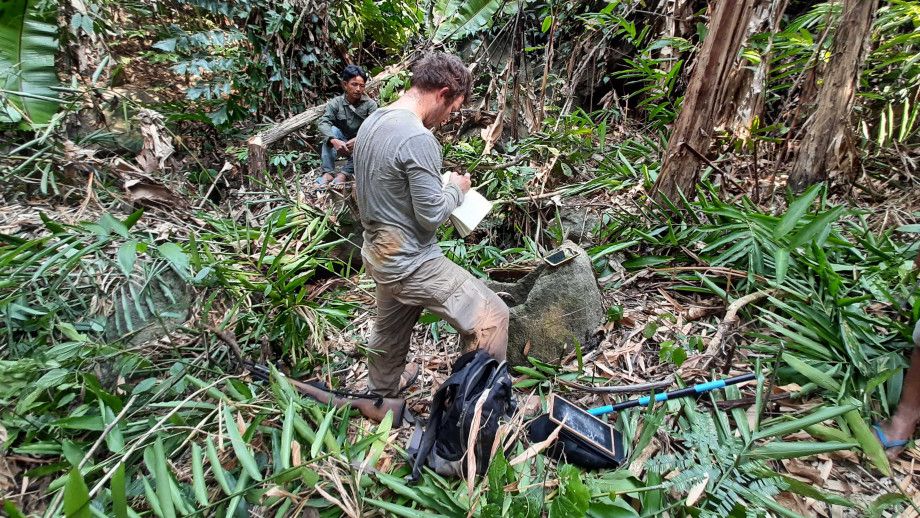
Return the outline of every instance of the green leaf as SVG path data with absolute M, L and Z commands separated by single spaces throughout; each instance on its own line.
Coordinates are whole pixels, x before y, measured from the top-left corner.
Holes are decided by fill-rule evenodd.
M 287 469 L 291 467 L 291 449 L 293 440 L 294 424 L 296 416 L 293 398 L 288 403 L 285 413 L 282 429 L 281 446 L 281 464 L 283 469 Z
M 815 184 L 799 197 L 790 203 L 788 209 L 774 229 L 773 236 L 775 239 L 779 239 L 789 233 L 807 212 L 812 203 L 819 194 L 822 188 L 822 184 Z
M 53 89 L 59 85 L 54 62 L 58 47 L 57 43 L 56 4 L 52 3 L 23 0 L 7 0 L 0 7 L 0 83 L 0 87 L 14 93 L 4 94 L 29 121 L 27 125 L 33 129 L 37 126 L 47 124 L 58 109 L 57 92 Z
M 125 227 L 130 230 L 134 226 L 144 213 L 144 209 L 140 208 L 128 216 L 123 222 Z
M 9 518 L 26 518 L 24 514 L 13 504 L 12 500 L 6 499 L 3 504 L 3 509 L 6 513 Z
M 846 423 L 849 428 L 852 435 L 858 442 L 863 451 L 876 468 L 886 476 L 891 476 L 891 470 L 889 462 L 883 447 L 872 430 L 863 418 L 859 411 L 854 409 L 844 415 Z
M 113 217 L 110 213 L 106 212 L 101 217 L 99 222 L 101 226 L 114 232 L 120 236 L 126 239 L 129 237 L 127 227 L 119 220 Z
M 541 28 L 541 32 L 545 33 L 549 30 L 552 25 L 554 18 L 553 16 L 546 16 L 543 21 L 542 24 Z
M 500 508 L 505 499 L 504 488 L 508 483 L 514 480 L 515 472 L 508 462 L 501 448 L 499 448 L 494 459 L 490 463 L 487 473 L 487 478 L 489 491 L 486 495 L 488 502 L 494 504 Z
M 641 515 L 620 496 L 612 500 L 608 498 L 604 498 L 598 501 L 592 500 L 588 510 L 586 516 L 592 518 L 639 518 Z
M 328 409 L 324 418 L 319 427 L 311 447 L 310 454 L 311 458 L 316 458 L 319 454 L 335 413 L 335 409 L 333 408 Z
M 228 518 L 232 518 L 239 515 L 244 516 L 249 516 L 249 514 L 246 510 L 246 504 L 243 498 L 247 484 L 249 483 L 248 471 L 242 471 L 234 489 L 234 495 L 231 499 L 225 515 Z
M 514 369 L 519 373 L 530 377 L 536 380 L 545 380 L 547 379 L 546 375 L 545 375 L 538 370 L 530 367 L 520 366 L 515 366 Z
M 189 259 L 186 253 L 175 243 L 168 242 L 157 245 L 157 249 L 160 253 L 170 264 L 176 272 L 182 279 L 186 280 L 190 279 Z
M 789 249 L 781 248 L 776 251 L 774 258 L 775 262 L 775 278 L 777 284 L 781 284 L 784 280 L 787 272 L 790 256 Z
M 830 376 L 825 373 L 801 360 L 795 356 L 788 353 L 783 353 L 781 358 L 795 370 L 807 378 L 812 382 L 823 388 L 832 392 L 839 392 L 840 388 L 839 383 Z
M 408 498 L 415 502 L 424 508 L 445 512 L 449 515 L 456 514 L 446 503 L 439 502 L 435 496 L 423 491 L 423 487 L 417 487 L 409 486 L 404 479 L 384 473 L 377 473 L 376 475 L 381 484 L 387 487 L 397 495 Z
M 516 389 L 521 390 L 535 386 L 540 384 L 544 382 L 544 380 L 534 379 L 525 379 L 518 382 L 512 386 Z
M 898 232 L 911 233 L 920 233 L 920 224 L 907 224 L 909 225 L 904 225 L 896 228 L 895 230 Z
M 549 518 L 557 518 L 575 516 L 585 516 L 589 506 L 590 492 L 582 481 L 580 471 L 574 466 L 566 464 L 560 467 L 557 472 L 559 483 L 559 491 L 556 497 L 550 504 L 549 513 Z
M 845 431 L 835 428 L 820 424 L 815 424 L 805 427 L 804 429 L 807 433 L 818 440 L 827 441 L 851 442 L 855 441 L 853 437 Z
M 220 462 L 216 448 L 211 437 L 209 435 L 206 439 L 206 454 L 211 465 L 215 480 L 217 481 L 219 485 L 226 495 L 232 495 L 232 489 L 227 480 L 222 466 Z
M 673 257 L 665 256 L 643 256 L 627 260 L 622 263 L 623 267 L 630 270 L 658 266 L 669 263 L 673 261 Z
M 905 495 L 901 493 L 888 493 L 878 497 L 867 509 L 865 516 L 868 518 L 881 518 L 884 514 L 885 510 L 902 503 L 910 504 L 910 499 Z
M 224 418 L 227 434 L 230 438 L 233 449 L 238 459 L 249 476 L 256 481 L 261 481 L 262 477 L 257 466 L 255 459 L 247 444 L 243 440 L 236 423 L 228 407 L 224 405 L 223 410 Z
M 126 276 L 130 276 L 137 258 L 137 241 L 128 241 L 120 246 L 117 255 L 118 259 L 118 263 L 122 271 Z
M 783 475 L 777 475 L 788 485 L 789 490 L 800 495 L 804 496 L 832 504 L 847 507 L 857 507 L 854 503 L 840 496 L 830 493 L 826 493 L 811 485 L 800 481 L 791 477 Z
M 798 441 L 790 442 L 776 441 L 753 449 L 745 456 L 754 459 L 777 460 L 803 457 L 836 451 L 850 449 L 856 446 L 856 443 L 827 442 L 804 442 Z
M 794 249 L 803 245 L 811 241 L 824 231 L 835 220 L 844 212 L 845 207 L 838 206 L 822 214 L 814 219 L 798 232 L 790 238 L 790 247 Z
M 105 440 L 109 451 L 115 454 L 122 452 L 125 446 L 124 439 L 122 431 L 122 427 L 116 424 L 109 431 L 105 436 Z M 108 428 L 115 420 L 115 416 L 113 410 L 104 404 L 100 397 L 99 402 L 100 410 L 103 415 L 103 420 Z
M 809 426 L 817 424 L 844 414 L 857 408 L 852 405 L 845 405 L 822 408 L 808 415 L 803 417 L 782 422 L 763 429 L 754 434 L 753 440 L 759 440 L 771 437 L 781 437 L 804 429 Z
M 394 514 L 394 515 L 409 518 L 431 518 L 443 517 L 446 515 L 434 514 L 429 511 L 421 511 L 397 504 L 380 500 L 369 498 L 364 498 L 363 501 L 367 503 Z
M 176 516 L 174 503 L 170 481 L 171 476 L 166 461 L 166 455 L 161 436 L 157 435 L 156 439 L 153 446 L 153 457 L 154 479 L 156 483 L 156 495 L 163 518 L 173 518 Z
M 210 505 L 208 497 L 203 465 L 203 452 L 201 446 L 194 442 L 191 445 L 191 464 L 193 479 L 193 488 L 196 499 L 200 505 L 206 507 Z
M 63 504 L 64 515 L 68 518 L 91 518 L 89 491 L 79 471 L 74 467 L 70 472 L 64 489 Z
M 383 452 L 387 444 L 388 437 L 392 427 L 393 419 L 393 415 L 392 411 L 388 411 L 374 433 L 377 437 L 371 445 L 365 458 L 362 465 L 367 467 L 374 468 Z
M 110 484 L 113 514 L 118 518 L 128 518 L 128 513 L 127 498 L 126 493 L 125 466 L 122 461 L 117 467 L 111 479 L 111 486 Z
M 643 427 L 638 439 L 632 449 L 632 456 L 638 455 L 646 448 L 660 428 L 665 416 L 667 409 L 667 405 L 649 405 L 644 412 L 644 416 Z
M 86 335 L 79 332 L 76 329 L 71 323 L 64 322 L 57 325 L 58 330 L 63 334 L 70 340 L 75 342 L 86 343 L 90 342 L 90 339 Z

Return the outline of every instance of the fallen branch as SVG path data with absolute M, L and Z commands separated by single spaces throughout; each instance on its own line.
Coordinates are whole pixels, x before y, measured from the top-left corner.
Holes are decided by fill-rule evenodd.
M 772 294 L 774 290 L 762 290 L 757 292 L 746 295 L 734 301 L 727 307 L 725 315 L 719 325 L 715 334 L 708 344 L 706 350 L 701 354 L 691 358 L 681 366 L 680 372 L 695 367 L 702 361 L 701 368 L 708 370 L 720 349 L 723 340 L 725 336 L 735 325 L 738 321 L 737 312 L 746 305 L 766 297 Z M 727 365 L 731 362 L 731 358 L 727 358 L 725 364 Z
M 757 292 L 746 295 L 736 300 L 729 305 L 726 310 L 725 316 L 719 325 L 715 334 L 709 343 L 703 355 L 710 357 L 714 357 L 719 350 L 722 342 L 726 333 L 734 327 L 738 320 L 737 312 L 746 305 L 766 297 L 772 294 L 773 290 L 762 290 Z

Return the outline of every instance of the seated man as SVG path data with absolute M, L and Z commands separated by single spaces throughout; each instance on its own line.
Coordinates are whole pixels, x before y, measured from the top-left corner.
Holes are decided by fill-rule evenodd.
M 423 58 L 412 68 L 412 87 L 391 105 L 374 113 L 360 129 L 356 147 L 356 197 L 364 230 L 362 253 L 365 267 L 376 283 L 376 318 L 369 342 L 369 390 L 383 396 L 391 396 L 399 393 L 401 377 L 405 371 L 412 330 L 424 308 L 441 317 L 459 331 L 467 350 L 483 349 L 499 360 L 505 360 L 508 335 L 509 311 L 504 302 L 481 281 L 443 255 L 435 232 L 461 202 L 470 185 L 470 176 L 452 173 L 446 186 L 441 184 L 442 149 L 431 130 L 438 127 L 470 97 L 472 76 L 459 59 L 448 54 L 432 53 Z
M 350 64 L 340 73 L 341 84 L 345 93 L 330 100 L 326 105 L 325 111 L 319 121 L 318 128 L 323 137 L 321 148 L 322 173 L 315 182 L 322 187 L 331 181 L 333 185 L 339 185 L 352 178 L 354 169 L 352 155 L 356 136 L 361 125 L 368 116 L 377 109 L 377 103 L 364 93 L 368 76 L 362 68 L 356 65 Z M 335 175 L 335 161 L 337 156 L 348 157 L 347 163 L 339 174 Z

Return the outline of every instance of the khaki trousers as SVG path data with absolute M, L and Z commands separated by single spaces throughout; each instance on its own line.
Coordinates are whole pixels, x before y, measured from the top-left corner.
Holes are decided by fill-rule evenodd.
M 509 313 L 506 304 L 480 280 L 444 256 L 424 262 L 418 269 L 403 280 L 385 284 L 378 283 L 376 290 L 377 315 L 369 343 L 369 373 L 368 390 L 385 397 L 395 396 L 399 388 L 400 377 L 404 371 L 413 328 L 424 308 L 444 319 L 460 333 L 465 350 L 484 349 L 500 360 L 506 359 Z M 368 268 L 372 278 L 374 272 Z

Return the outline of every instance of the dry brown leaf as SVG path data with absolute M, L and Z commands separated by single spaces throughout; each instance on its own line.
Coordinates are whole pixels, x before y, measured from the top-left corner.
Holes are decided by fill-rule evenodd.
M 827 510 L 827 506 L 820 502 L 814 499 L 807 497 L 802 498 L 809 509 L 809 513 L 813 516 L 829 517 L 830 515 Z
M 149 174 L 165 167 L 165 162 L 174 151 L 171 141 L 166 131 L 162 115 L 155 111 L 147 109 L 141 109 L 138 113 L 140 128 L 143 139 L 143 147 L 136 159 L 143 171 Z
M 644 470 L 644 464 L 660 449 L 660 444 L 657 439 L 653 439 L 631 464 L 629 470 L 633 476 L 638 478 Z
M 824 481 L 819 470 L 807 464 L 803 461 L 799 459 L 784 459 L 782 462 L 787 472 L 792 476 L 804 482 L 809 482 L 820 487 L 823 485 Z
M 830 460 L 826 460 L 828 461 L 823 462 L 819 469 L 820 474 L 822 479 L 822 484 L 827 481 L 833 469 L 834 463 Z
M 166 209 L 188 208 L 188 202 L 182 197 L 176 194 L 164 185 L 159 184 L 149 181 L 134 179 L 129 179 L 124 182 L 124 188 L 132 203 L 136 205 L 151 206 Z
M 248 427 L 243 420 L 241 412 L 236 412 L 236 422 L 240 436 L 245 435 L 246 431 Z
M 6 456 L 0 456 L 0 493 L 6 494 L 10 494 L 12 489 L 16 487 L 18 470 L 8 462 Z
M 284 497 L 292 500 L 296 503 L 299 499 L 296 495 L 291 493 L 276 485 L 272 485 L 264 494 L 266 496 Z
M 557 438 L 563 426 L 559 425 L 553 430 L 545 440 L 531 445 L 523 452 L 510 461 L 510 466 L 515 466 L 524 462 L 535 456 L 553 443 Z
M 705 491 L 710 478 L 708 472 L 703 479 L 697 484 L 689 490 L 687 495 L 686 504 L 688 507 L 692 507 L 699 499 L 703 495 Z
M 291 463 L 292 467 L 298 467 L 301 465 L 302 461 L 301 446 L 297 440 L 292 440 L 291 449 Z
M 520 402 L 518 407 L 520 412 L 526 417 L 536 416 L 542 412 L 542 402 L 539 396 L 532 394 L 531 395 L 525 396 L 522 402 Z
M 601 362 L 596 362 L 594 367 L 604 372 L 606 375 L 614 378 L 618 376 L 618 373 L 611 369 L 607 367 Z
M 852 492 L 850 484 L 845 481 L 837 479 L 828 479 L 825 483 L 825 488 L 842 494 L 847 494 Z
M 472 495 L 476 476 L 476 462 L 475 447 L 479 432 L 482 414 L 482 408 L 490 392 L 483 392 L 478 399 L 475 404 L 473 417 L 471 421 L 470 432 L 467 443 L 466 468 L 467 484 L 468 494 Z
M 488 155 L 494 147 L 495 143 L 500 139 L 503 131 L 503 120 L 504 110 L 500 109 L 495 118 L 494 122 L 485 128 L 482 129 L 481 136 L 485 143 L 482 155 Z M 500 98 L 503 103 L 504 100 L 503 95 Z
M 786 492 L 777 495 L 776 500 L 782 506 L 804 516 L 808 516 L 812 514 L 807 506 L 798 495 Z

